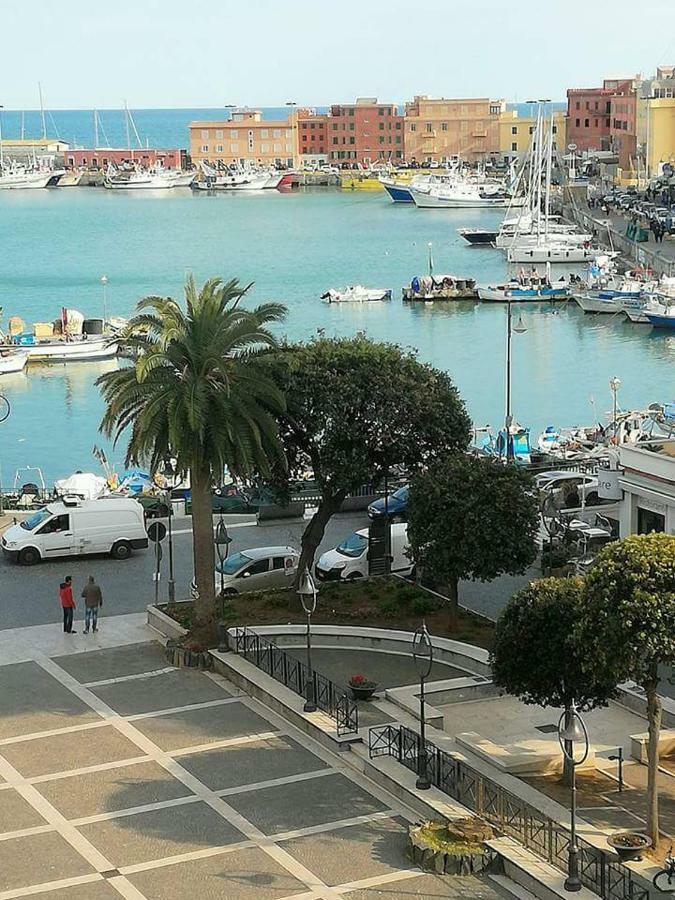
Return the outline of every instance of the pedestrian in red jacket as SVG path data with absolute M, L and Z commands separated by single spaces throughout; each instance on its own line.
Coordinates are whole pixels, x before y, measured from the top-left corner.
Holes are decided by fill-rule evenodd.
M 74 610 L 76 605 L 73 597 L 72 588 L 72 578 L 69 574 L 60 585 L 59 592 L 60 601 L 63 611 L 63 629 L 65 633 L 70 634 L 77 633 L 72 629 Z

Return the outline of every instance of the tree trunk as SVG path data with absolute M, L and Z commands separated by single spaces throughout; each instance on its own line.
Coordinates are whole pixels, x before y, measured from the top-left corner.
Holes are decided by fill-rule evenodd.
M 658 683 L 657 673 L 654 669 L 649 677 L 643 684 L 647 699 L 648 725 L 648 769 L 647 792 L 647 833 L 651 840 L 652 846 L 656 848 L 659 840 L 658 781 L 659 749 L 658 745 L 661 725 L 662 709 L 661 700 L 657 693 Z
M 327 524 L 334 513 L 338 512 L 347 493 L 342 491 L 332 495 L 323 495 L 317 510 L 308 523 L 301 538 L 301 553 L 294 583 L 294 587 L 297 591 L 302 574 L 306 568 L 312 571 L 316 551 L 324 535 Z
M 217 615 L 215 599 L 215 583 L 214 579 L 215 565 L 211 487 L 211 477 L 208 469 L 199 469 L 195 467 L 191 471 L 191 483 L 194 569 L 198 594 L 194 607 L 195 611 L 192 633 L 206 634 L 213 631 Z

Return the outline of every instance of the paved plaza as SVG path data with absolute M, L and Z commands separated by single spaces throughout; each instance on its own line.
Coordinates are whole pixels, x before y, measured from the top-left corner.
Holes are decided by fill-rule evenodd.
M 53 656 L 36 653 L 34 659 L 0 665 L 0 900 L 36 896 L 44 900 L 183 900 L 269 900 L 349 897 L 353 900 L 406 900 L 410 898 L 465 897 L 469 900 L 497 900 L 501 889 L 488 880 L 431 876 L 411 867 L 404 854 L 406 826 L 415 815 L 278 717 L 216 675 L 168 668 L 160 645 L 146 642 Z

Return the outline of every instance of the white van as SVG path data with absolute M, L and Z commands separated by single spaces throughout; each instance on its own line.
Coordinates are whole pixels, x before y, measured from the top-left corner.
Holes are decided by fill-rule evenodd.
M 106 497 L 94 500 L 83 500 L 65 497 L 38 510 L 22 522 L 12 525 L 3 534 L 1 544 L 4 554 L 23 565 L 30 565 L 52 558 L 90 554 L 109 553 L 116 559 L 127 559 L 133 550 L 147 548 L 148 542 L 143 507 L 134 499 L 118 497 Z
M 315 567 L 316 576 L 320 580 L 350 580 L 367 576 L 369 571 L 368 557 L 369 533 L 367 528 L 352 533 L 336 548 L 325 553 L 320 557 Z M 398 523 L 390 525 L 390 550 L 392 558 L 391 571 L 404 575 L 410 574 L 414 567 L 412 560 L 408 557 L 407 523 Z

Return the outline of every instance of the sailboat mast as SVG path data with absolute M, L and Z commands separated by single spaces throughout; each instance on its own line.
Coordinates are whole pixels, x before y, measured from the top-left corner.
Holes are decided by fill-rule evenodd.
M 543 121 L 542 108 L 540 103 L 538 110 L 537 133 L 537 155 L 536 176 L 537 180 L 536 189 L 536 204 L 537 226 L 538 244 L 540 243 L 539 239 L 541 235 L 541 197 L 543 169 L 544 164 L 543 159 L 543 147 L 544 143 L 543 136 Z
M 546 238 L 548 238 L 549 228 L 550 206 L 551 181 L 552 173 L 553 141 L 553 113 L 551 113 L 547 142 L 546 176 L 545 199 L 545 232 Z
M 133 160 L 133 151 L 131 145 L 130 129 L 129 120 L 129 113 L 127 101 L 124 101 L 125 115 L 126 135 L 127 143 L 127 147 L 131 154 Z
M 98 116 L 97 111 L 95 108 L 93 112 L 94 128 L 94 149 L 97 149 L 99 145 L 98 120 Z
M 25 140 L 25 111 L 22 110 L 21 117 L 21 141 Z
M 46 126 L 46 122 L 41 83 L 38 82 L 39 95 L 41 115 L 42 125 L 42 137 L 45 141 L 47 137 Z
M 0 173 L 4 165 L 4 153 L 3 149 L 2 126 L 2 112 L 3 107 L 4 106 L 0 105 Z

